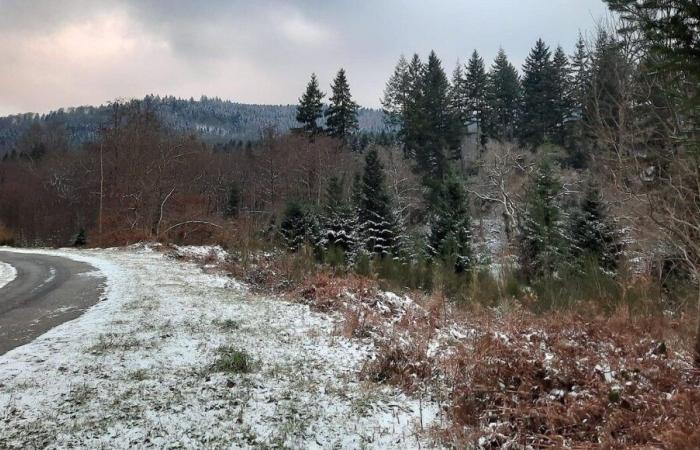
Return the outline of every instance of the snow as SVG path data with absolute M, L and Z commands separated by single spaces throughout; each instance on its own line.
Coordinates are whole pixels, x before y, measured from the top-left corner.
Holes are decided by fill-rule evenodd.
M 6 263 L 0 262 L 0 288 L 5 286 L 15 279 L 17 274 L 16 269 L 12 266 Z
M 33 342 L 0 356 L 0 448 L 52 447 L 102 448 L 165 447 L 204 448 L 246 448 L 284 446 L 291 448 L 423 448 L 427 443 L 417 432 L 421 424 L 427 428 L 439 415 L 435 404 L 407 396 L 392 388 L 359 381 L 358 370 L 374 351 L 368 343 L 346 339 L 335 334 L 336 318 L 311 311 L 308 306 L 255 295 L 221 273 L 206 273 L 194 263 L 181 261 L 144 246 L 124 249 L 92 250 L 44 250 L 39 253 L 66 257 L 91 264 L 107 277 L 104 298 L 79 318 L 56 327 Z M 254 365 L 250 373 L 216 373 L 211 367 L 218 357 L 217 349 L 225 345 L 248 353 Z

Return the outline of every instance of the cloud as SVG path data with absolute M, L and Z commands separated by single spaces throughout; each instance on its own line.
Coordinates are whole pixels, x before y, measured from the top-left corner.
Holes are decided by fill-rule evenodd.
M 590 28 L 606 8 L 601 0 L 441 0 L 437 2 L 417 0 L 287 0 L 166 0 L 61 0 L 0 0 L 0 86 L 0 113 L 47 110 L 63 106 L 100 103 L 119 97 L 139 97 L 148 93 L 171 94 L 187 97 L 200 95 L 219 96 L 243 102 L 270 103 L 291 103 L 297 100 L 311 72 L 316 72 L 326 90 L 339 66 L 347 69 L 353 93 L 362 105 L 377 106 L 385 82 L 400 54 L 418 52 L 425 56 L 430 49 L 436 49 L 449 72 L 457 58 L 464 60 L 476 47 L 488 62 L 502 45 L 516 65 L 521 64 L 534 41 L 540 36 L 553 45 L 560 43 L 570 51 L 579 29 Z

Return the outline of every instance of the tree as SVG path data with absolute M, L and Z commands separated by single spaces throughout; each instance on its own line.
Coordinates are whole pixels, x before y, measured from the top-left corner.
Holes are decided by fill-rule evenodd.
M 396 252 L 397 235 L 396 222 L 391 205 L 391 200 L 385 184 L 384 170 L 379 158 L 376 148 L 369 148 L 365 158 L 365 166 L 361 181 L 361 191 L 358 208 L 358 227 L 361 240 L 360 245 L 366 250 L 374 254 L 385 256 Z
M 323 107 L 322 101 L 325 95 L 324 93 L 320 91 L 317 76 L 313 73 L 304 93 L 300 99 L 297 108 L 296 121 L 302 124 L 302 130 L 311 136 L 314 136 L 321 132 L 321 128 L 317 121 L 322 117 Z
M 409 74 L 409 64 L 403 55 L 401 55 L 392 75 L 386 84 L 383 97 L 381 102 L 386 119 L 389 124 L 395 126 L 402 127 L 405 121 L 405 114 L 409 95 L 411 90 Z
M 338 72 L 332 86 L 332 95 L 330 98 L 330 104 L 326 112 L 326 125 L 328 134 L 334 137 L 345 140 L 358 130 L 359 126 L 357 117 L 358 111 L 358 105 L 352 99 L 345 71 L 341 68 Z
M 590 87 L 590 56 L 582 35 L 580 33 L 577 42 L 575 52 L 571 59 L 571 69 L 572 77 L 571 98 L 572 116 L 576 119 L 580 120 L 583 116 L 586 100 Z
M 487 88 L 488 80 L 483 59 L 479 55 L 475 49 L 465 68 L 464 85 L 466 101 L 465 109 L 467 114 L 467 125 L 475 125 L 477 142 L 483 147 L 486 143 L 486 135 L 483 130 L 487 116 Z
M 522 83 L 523 93 L 522 107 L 521 111 L 518 134 L 521 142 L 530 146 L 536 147 L 545 142 L 553 127 L 552 114 L 554 103 L 552 84 L 552 66 L 550 50 L 540 38 L 526 59 L 523 69 L 523 79 Z
M 568 58 L 561 46 L 557 46 L 552 62 L 551 86 L 552 90 L 551 94 L 553 98 L 553 107 L 551 111 L 552 117 L 551 121 L 553 128 L 552 133 L 555 141 L 560 145 L 564 145 L 566 136 L 565 126 L 567 121 L 571 118 L 572 112 L 572 93 L 571 89 L 572 81 L 571 70 Z
M 325 250 L 332 248 L 340 249 L 346 252 L 350 251 L 355 245 L 355 215 L 352 208 L 344 198 L 342 182 L 336 175 L 329 179 L 326 195 L 326 202 L 322 219 L 322 226 L 320 246 Z
M 565 249 L 565 241 L 562 228 L 562 221 L 559 197 L 561 190 L 560 180 L 555 175 L 550 162 L 543 161 L 535 173 L 535 177 L 527 193 L 525 208 L 520 224 L 519 248 L 520 248 L 519 260 L 522 273 L 530 281 L 553 276 L 557 271 L 564 259 Z
M 459 145 L 460 139 L 457 121 L 451 113 L 449 97 L 450 86 L 440 60 L 435 53 L 431 52 L 422 74 L 421 85 L 418 101 L 409 107 L 409 123 L 410 129 L 407 135 L 420 172 L 441 178 L 447 167 L 447 153 Z
M 607 271 L 614 271 L 617 266 L 617 261 L 621 252 L 621 245 L 619 241 L 619 233 L 608 216 L 607 208 L 597 187 L 592 180 L 589 180 L 582 199 L 569 217 L 568 234 L 570 242 L 570 251 L 575 263 L 580 263 L 582 258 L 587 257 L 594 258 L 599 267 Z
M 449 174 L 446 179 L 437 185 L 433 197 L 434 202 L 430 221 L 429 250 L 432 256 L 454 264 L 455 272 L 460 273 L 468 271 L 471 265 L 472 254 L 471 243 L 471 224 L 466 193 L 461 183 L 454 174 Z
M 509 140 L 513 138 L 515 133 L 515 126 L 517 122 L 521 95 L 521 87 L 517 70 L 508 60 L 504 50 L 500 49 L 489 74 L 487 90 L 487 98 L 490 117 L 488 132 L 489 136 L 502 140 Z
M 227 198 L 226 207 L 223 215 L 227 218 L 234 218 L 238 215 L 240 203 L 240 192 L 237 183 L 232 183 L 227 194 Z
M 280 224 L 280 231 L 287 246 L 290 251 L 297 251 L 303 246 L 307 239 L 309 230 L 306 213 L 302 207 L 298 202 L 289 202 L 286 207 L 283 218 Z

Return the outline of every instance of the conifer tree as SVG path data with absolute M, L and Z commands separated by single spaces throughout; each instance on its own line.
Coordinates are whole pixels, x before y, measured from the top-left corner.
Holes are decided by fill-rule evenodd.
M 330 98 L 330 104 L 326 112 L 326 125 L 328 134 L 334 137 L 345 140 L 358 130 L 359 126 L 357 117 L 358 111 L 358 105 L 352 99 L 345 71 L 341 68 L 338 72 L 332 86 L 332 95 Z
M 289 250 L 296 251 L 302 247 L 307 238 L 307 222 L 305 212 L 299 203 L 295 202 L 289 202 L 285 210 L 283 218 L 280 224 L 280 231 L 285 242 Z
M 570 250 L 574 264 L 580 264 L 583 257 L 592 257 L 602 269 L 609 271 L 615 271 L 621 250 L 621 245 L 619 241 L 619 233 L 608 216 L 607 208 L 597 187 L 590 179 L 583 196 L 578 206 L 571 214 L 569 220 L 569 238 L 571 243 Z
M 572 112 L 572 92 L 571 88 L 572 82 L 571 70 L 568 58 L 561 46 L 557 46 L 552 62 L 552 94 L 553 98 L 552 119 L 553 128 L 552 132 L 554 140 L 560 145 L 564 145 L 566 136 L 565 124 L 571 118 Z
M 223 215 L 227 218 L 233 218 L 237 216 L 239 208 L 240 200 L 240 193 L 237 185 L 235 183 L 230 186 L 227 196 L 226 208 Z
M 571 59 L 572 84 L 571 89 L 571 98 L 572 116 L 578 120 L 582 118 L 584 113 L 584 107 L 590 86 L 590 60 L 588 51 L 583 37 L 579 32 L 579 36 L 576 45 L 575 51 Z
M 482 146 L 486 144 L 486 135 L 483 130 L 487 116 L 487 88 L 488 80 L 483 59 L 479 55 L 475 49 L 472 55 L 466 66 L 464 78 L 465 89 L 467 120 L 468 125 L 475 125 L 477 141 Z
M 385 174 L 376 148 L 371 147 L 368 151 L 365 158 L 365 166 L 361 181 L 361 195 L 358 201 L 358 227 L 361 240 L 360 245 L 370 253 L 385 256 L 396 252 L 397 237 L 396 222 L 392 209 L 390 196 L 385 185 Z
M 381 101 L 387 122 L 393 126 L 402 127 L 405 120 L 406 107 L 411 90 L 409 74 L 409 64 L 403 55 L 401 55 L 390 78 L 386 84 L 383 97 Z
M 554 100 L 552 82 L 552 64 L 550 50 L 540 38 L 528 56 L 523 67 L 523 79 L 522 83 L 523 95 L 518 134 L 521 142 L 535 147 L 545 142 L 553 127 L 552 112 L 554 108 Z
M 317 76 L 313 73 L 304 93 L 300 99 L 297 108 L 296 120 L 302 125 L 301 130 L 312 136 L 319 134 L 322 130 L 321 126 L 318 124 L 318 120 L 321 119 L 323 112 L 323 106 L 322 101 L 325 95 L 324 93 L 320 91 Z
M 471 225 L 466 194 L 462 185 L 454 174 L 449 174 L 445 180 L 436 186 L 436 191 L 433 195 L 434 201 L 431 217 L 429 241 L 429 250 L 432 256 L 453 263 L 456 273 L 466 272 L 470 267 L 472 255 L 471 242 Z
M 440 177 L 446 170 L 448 152 L 452 152 L 459 144 L 459 132 L 456 119 L 451 112 L 449 101 L 450 86 L 440 60 L 435 53 L 431 51 L 423 73 L 419 101 L 412 108 L 410 112 L 411 121 L 410 142 L 413 148 L 418 168 L 422 173 Z
M 322 224 L 321 239 L 319 244 L 323 249 L 336 248 L 348 252 L 353 248 L 355 239 L 354 232 L 355 225 L 354 220 L 354 212 L 352 208 L 344 198 L 342 182 L 336 175 L 330 178 L 326 194 L 326 202 L 322 219 Z
M 519 248 L 519 262 L 522 273 L 530 281 L 553 276 L 563 261 L 566 247 L 562 227 L 562 220 L 558 198 L 561 188 L 560 182 L 554 172 L 550 163 L 545 160 L 538 168 L 535 174 L 535 178 L 528 190 L 525 209 L 520 225 Z
M 468 123 L 468 117 L 467 106 L 468 102 L 464 72 L 461 63 L 458 61 L 452 75 L 449 94 L 449 99 L 450 109 L 460 126 L 466 130 L 466 126 Z
M 509 140 L 514 137 L 515 127 L 518 117 L 521 93 L 520 81 L 517 70 L 508 60 L 504 50 L 500 49 L 489 74 L 489 78 L 487 98 L 489 105 L 490 117 L 488 134 L 500 140 Z

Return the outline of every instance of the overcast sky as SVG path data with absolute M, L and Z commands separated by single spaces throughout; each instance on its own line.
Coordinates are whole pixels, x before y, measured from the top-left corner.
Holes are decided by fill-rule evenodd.
M 202 94 L 248 103 L 295 103 L 312 71 L 317 73 L 325 91 L 339 66 L 346 68 L 354 97 L 364 106 L 378 106 L 383 87 L 400 54 L 418 53 L 423 56 L 435 48 L 449 75 L 458 59 L 463 61 L 477 48 L 489 65 L 501 45 L 516 66 L 520 66 L 538 36 L 553 46 L 561 44 L 570 54 L 579 31 L 591 30 L 607 12 L 602 0 L 232 0 L 60 0 L 0 0 L 0 114 L 34 111 L 43 112 L 63 106 L 98 104 L 118 98 L 142 97 L 150 93 L 199 98 Z

